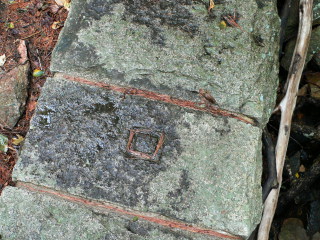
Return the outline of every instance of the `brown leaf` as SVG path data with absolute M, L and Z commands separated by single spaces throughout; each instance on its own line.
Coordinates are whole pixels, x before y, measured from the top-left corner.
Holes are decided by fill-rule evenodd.
M 320 72 L 315 72 L 317 73 L 308 73 L 306 74 L 306 78 L 310 88 L 310 93 L 311 97 L 318 99 L 320 99 Z
M 315 98 L 316 99 L 320 99 L 320 89 L 319 85 L 311 84 L 310 85 L 310 93 L 311 97 Z
M 212 0 L 210 0 L 209 9 L 208 7 L 208 12 L 210 12 L 215 6 L 214 1 Z
M 306 78 L 308 83 L 316 84 L 320 86 L 320 72 L 313 72 L 315 73 L 311 72 L 313 73 L 308 73 L 306 74 Z
M 302 165 L 304 164 L 300 165 L 299 170 L 299 172 L 305 172 L 306 170 L 304 165 Z
M 53 5 L 49 5 L 51 6 L 49 7 L 52 13 L 54 14 L 58 12 L 60 8 L 57 4 L 51 4 Z
M 61 22 L 57 21 L 53 22 L 53 24 L 51 26 L 51 28 L 55 30 L 61 27 L 62 26 Z
M 60 6 L 62 6 L 69 11 L 71 0 L 55 0 L 56 4 Z
M 309 85 L 307 84 L 304 85 L 304 86 L 299 89 L 297 96 L 301 96 L 299 97 L 303 96 L 306 96 L 308 92 Z
M 60 6 L 64 6 L 64 2 L 66 1 L 63 0 L 55 0 L 56 4 Z

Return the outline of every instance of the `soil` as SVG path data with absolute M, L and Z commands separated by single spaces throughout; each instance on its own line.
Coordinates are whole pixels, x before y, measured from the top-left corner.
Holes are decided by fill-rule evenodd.
M 9 148 L 7 153 L 0 153 L 0 192 L 8 184 L 12 185 L 11 176 L 12 170 L 17 159 L 17 153 L 19 147 L 12 144 L 13 138 L 19 136 L 25 137 L 28 131 L 31 118 L 34 112 L 41 89 L 47 77 L 51 76 L 49 68 L 51 54 L 67 16 L 68 12 L 64 7 L 58 6 L 54 0 L 34 0 L 26 1 L 22 0 L 10 1 L 0 1 L 0 56 L 6 54 L 6 63 L 1 67 L 1 71 L 8 72 L 18 66 L 20 57 L 18 50 L 18 46 L 19 40 L 25 40 L 27 48 L 28 58 L 30 63 L 29 86 L 29 95 L 26 106 L 26 111 L 13 129 L 8 128 L 4 125 L 0 125 L 0 133 L 6 135 L 9 139 Z M 44 75 L 40 77 L 33 77 L 32 73 L 35 69 L 44 70 Z
M 19 38 L 25 40 L 27 45 L 28 57 L 30 64 L 29 94 L 25 112 L 14 128 L 10 129 L 0 124 L 0 133 L 6 135 L 9 139 L 9 151 L 5 154 L 0 152 L 0 192 L 6 185 L 14 185 L 11 179 L 12 170 L 17 159 L 17 153 L 19 146 L 12 145 L 12 140 L 19 135 L 25 137 L 28 131 L 31 118 L 34 112 L 41 89 L 47 77 L 51 76 L 49 68 L 51 54 L 68 13 L 66 9 L 56 4 L 54 0 L 19 0 L 13 1 L 8 0 L 0 2 L 0 56 L 6 54 L 7 62 L 1 68 L 5 73 L 18 66 L 20 57 L 17 48 Z M 291 135 L 283 177 L 283 185 L 281 189 L 281 197 L 288 195 L 289 191 L 295 188 L 299 179 L 309 177 L 308 173 L 320 154 L 320 99 L 312 96 L 308 82 L 308 76 L 318 74 L 320 80 L 319 66 L 315 66 L 311 61 L 304 72 L 300 87 L 304 86 L 306 90 L 298 98 L 297 105 L 293 121 Z M 294 198 L 284 203 L 284 207 L 278 210 L 271 229 L 270 239 L 277 239 L 284 220 L 290 217 L 302 219 L 305 228 L 310 236 L 320 230 L 320 176 L 319 172 L 305 189 L 296 192 Z M 272 135 L 275 143 L 281 114 L 274 114 L 268 124 L 268 128 Z M 288 73 L 281 67 L 280 72 L 280 82 L 278 96 L 279 102 L 283 96 L 282 90 Z M 36 69 L 44 70 L 43 77 L 32 77 L 32 72 Z M 264 169 L 266 173 L 266 163 Z

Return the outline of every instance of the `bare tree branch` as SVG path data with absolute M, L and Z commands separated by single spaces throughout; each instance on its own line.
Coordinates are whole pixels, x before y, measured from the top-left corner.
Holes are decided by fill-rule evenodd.
M 298 89 L 303 69 L 311 35 L 312 23 L 312 12 L 313 0 L 300 0 L 299 11 L 299 15 L 300 21 L 299 26 L 299 30 L 295 48 L 288 75 L 288 88 L 285 96 L 279 105 L 281 112 L 281 118 L 277 143 L 276 148 L 276 158 L 277 176 L 279 185 L 277 189 L 272 189 L 267 198 L 264 205 L 264 210 L 258 233 L 258 240 L 268 240 L 270 229 L 276 208 L 282 180 L 282 173 L 289 140 L 291 123 L 292 117 L 296 102 Z

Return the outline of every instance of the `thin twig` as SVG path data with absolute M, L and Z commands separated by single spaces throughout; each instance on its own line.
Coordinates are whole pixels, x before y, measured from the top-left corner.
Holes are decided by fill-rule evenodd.
M 285 96 L 279 105 L 281 112 L 281 118 L 277 143 L 276 148 L 276 156 L 277 176 L 279 185 L 277 189 L 272 189 L 267 198 L 264 205 L 264 210 L 258 233 L 258 240 L 268 240 L 269 236 L 269 233 L 276 208 L 281 185 L 283 168 L 290 135 L 290 129 L 292 117 L 296 102 L 299 85 L 310 40 L 312 24 L 312 10 L 313 0 L 300 0 L 299 11 L 299 16 L 300 20 L 299 25 L 299 30 L 295 48 L 289 71 L 288 78 L 289 85 Z
M 25 37 L 21 38 L 21 40 L 24 40 L 38 34 L 42 32 L 42 30 L 39 31 Z
M 39 65 L 41 70 L 43 70 L 40 58 L 39 57 L 39 53 L 38 49 L 36 49 L 38 61 L 39 61 Z

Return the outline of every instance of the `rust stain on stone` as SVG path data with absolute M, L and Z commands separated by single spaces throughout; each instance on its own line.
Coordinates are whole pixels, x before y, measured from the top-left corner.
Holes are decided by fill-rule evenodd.
M 35 184 L 18 181 L 16 184 L 16 187 L 28 190 L 32 192 L 40 193 L 57 197 L 72 202 L 82 204 L 88 207 L 104 209 L 116 213 L 129 216 L 136 217 L 140 219 L 158 224 L 166 227 L 179 229 L 191 232 L 203 234 L 222 238 L 231 239 L 243 239 L 238 236 L 230 235 L 226 233 L 219 232 L 209 229 L 202 228 L 174 220 L 168 219 L 158 216 L 149 216 L 146 214 L 130 210 L 128 210 L 118 206 L 93 200 L 89 200 L 81 197 L 58 191 L 46 187 L 35 185 Z
M 143 97 L 149 99 L 168 103 L 191 109 L 209 113 L 213 115 L 233 118 L 251 125 L 255 126 L 259 125 L 258 124 L 257 120 L 251 117 L 238 113 L 226 110 L 214 105 L 206 106 L 202 106 L 200 102 L 196 102 L 175 98 L 168 95 L 158 93 L 146 90 L 136 89 L 138 88 L 123 87 L 104 83 L 98 82 L 94 82 L 84 78 L 76 77 L 64 74 L 56 74 L 56 76 L 60 76 L 66 79 L 77 82 L 89 85 L 103 88 L 111 91 L 115 91 L 121 93 L 125 95 L 130 95 Z

